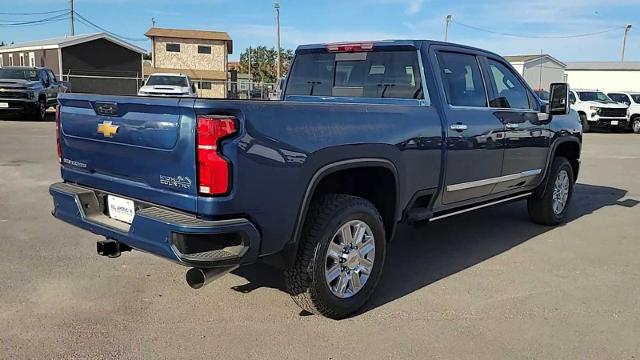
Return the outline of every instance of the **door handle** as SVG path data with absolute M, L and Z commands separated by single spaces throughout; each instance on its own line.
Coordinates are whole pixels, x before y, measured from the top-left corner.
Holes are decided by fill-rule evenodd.
M 466 124 L 458 123 L 454 123 L 456 124 L 451 124 L 450 127 L 451 130 L 458 131 L 460 132 L 468 129 L 468 127 Z
M 517 129 L 519 128 L 519 124 L 517 123 L 509 123 L 505 124 L 505 127 L 510 130 Z

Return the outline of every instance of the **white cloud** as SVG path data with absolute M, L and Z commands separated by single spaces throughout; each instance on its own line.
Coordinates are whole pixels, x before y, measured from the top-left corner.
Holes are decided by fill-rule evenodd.
M 425 1 L 423 0 L 375 0 L 376 3 L 390 5 L 400 5 L 405 7 L 405 14 L 410 15 L 414 15 L 419 13 L 422 9 Z
M 424 2 L 424 0 L 409 0 L 408 3 L 408 7 L 405 12 L 409 15 L 411 15 L 419 13 L 422 9 Z

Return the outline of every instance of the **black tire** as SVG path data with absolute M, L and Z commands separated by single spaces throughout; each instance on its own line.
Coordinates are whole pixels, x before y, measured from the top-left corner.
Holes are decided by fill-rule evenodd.
M 634 133 L 639 134 L 640 134 L 640 116 L 635 116 L 637 117 L 632 118 L 630 124 L 630 128 Z
M 590 126 L 587 119 L 586 115 L 583 114 L 579 115 L 582 126 L 582 131 L 583 133 L 587 133 L 590 132 Z
M 566 214 L 571 202 L 575 179 L 570 162 L 565 157 L 557 156 L 554 159 L 549 172 L 538 190 L 534 196 L 528 199 L 528 211 L 530 219 L 534 222 L 539 224 L 552 226 L 560 224 L 565 220 Z M 554 184 L 559 174 L 563 169 L 567 173 L 569 180 L 568 198 L 564 207 L 560 213 L 556 213 L 553 208 Z
M 44 121 L 46 117 L 46 111 L 47 107 L 46 102 L 46 98 L 40 98 L 38 102 L 38 105 L 36 109 L 34 109 L 34 115 L 38 121 Z
M 354 196 L 339 194 L 329 194 L 319 198 L 312 203 L 303 230 L 294 264 L 285 271 L 285 283 L 293 301 L 305 311 L 335 319 L 341 319 L 353 314 L 361 308 L 372 295 L 381 275 L 384 263 L 386 247 L 385 231 L 383 221 L 377 209 L 368 200 Z M 329 245 L 335 233 L 343 225 L 352 220 L 360 220 L 368 225 L 374 237 L 375 251 L 373 267 L 368 279 L 357 293 L 347 298 L 340 298 L 331 291 L 325 275 L 326 258 Z

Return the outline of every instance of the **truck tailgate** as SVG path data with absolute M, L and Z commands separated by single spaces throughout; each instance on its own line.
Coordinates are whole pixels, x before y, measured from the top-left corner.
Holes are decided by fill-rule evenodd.
M 121 195 L 195 213 L 197 199 L 196 172 L 193 99 L 124 97 L 76 94 L 65 94 L 60 97 L 60 137 L 62 148 L 62 177 L 66 180 Z

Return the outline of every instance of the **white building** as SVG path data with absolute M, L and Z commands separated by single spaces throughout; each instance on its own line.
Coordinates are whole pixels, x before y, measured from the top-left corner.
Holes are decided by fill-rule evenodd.
M 640 91 L 640 61 L 633 62 L 573 62 L 567 63 L 566 73 L 568 82 L 572 88 L 597 89 L 604 91 Z
M 562 62 L 550 55 L 546 54 L 539 54 L 535 55 L 526 55 L 504 56 L 511 64 L 524 78 L 527 83 L 535 90 L 541 89 L 548 91 L 551 83 L 565 82 L 565 70 L 566 64 Z

